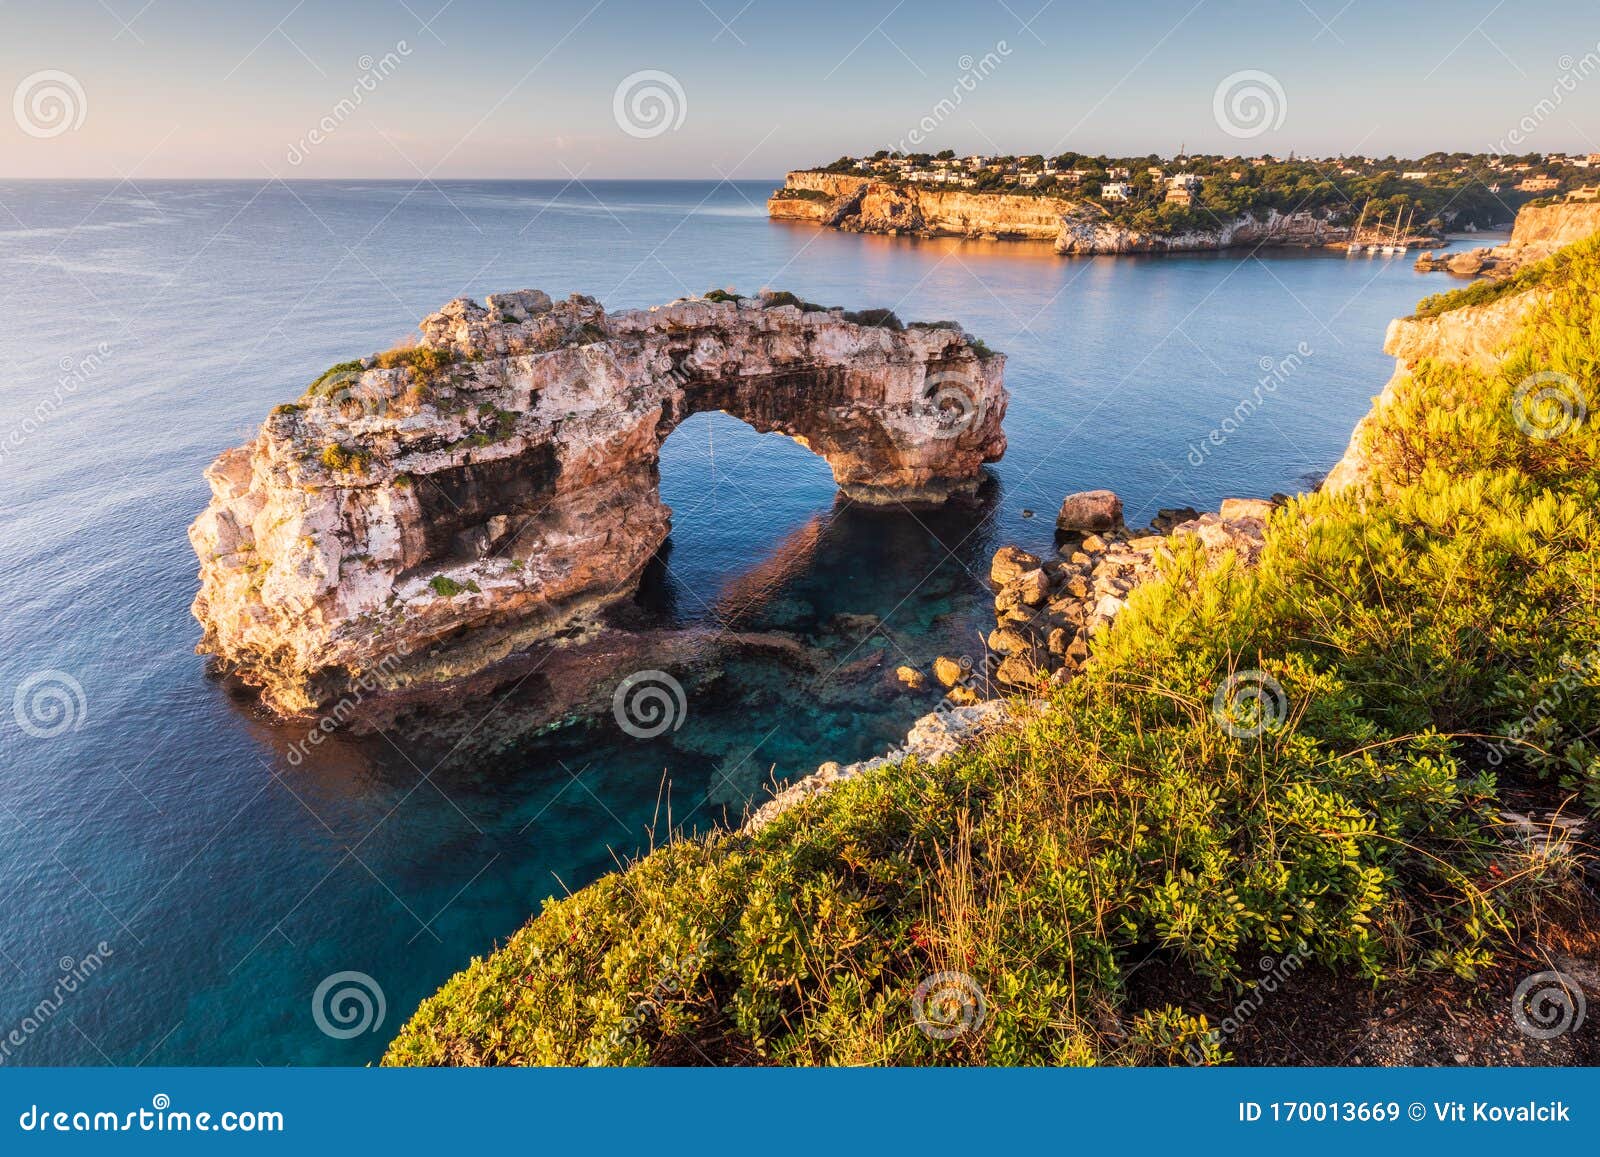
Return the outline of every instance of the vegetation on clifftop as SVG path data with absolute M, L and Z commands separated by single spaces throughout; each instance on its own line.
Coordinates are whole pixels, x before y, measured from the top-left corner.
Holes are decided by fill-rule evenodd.
M 1550 291 L 1496 372 L 1426 363 L 1373 422 L 1364 447 L 1373 465 L 1367 492 L 1301 496 L 1274 516 L 1259 567 L 1205 567 L 1198 553 L 1179 551 L 1163 579 L 1138 588 L 1083 676 L 991 739 L 932 766 L 913 763 L 845 782 L 799 805 L 756 834 L 678 840 L 546 908 L 504 946 L 451 979 L 405 1026 L 385 1057 L 388 1064 L 521 1063 L 1143 1063 L 1226 1056 L 1226 1042 L 1182 1006 L 1141 1000 L 1131 970 L 1167 967 L 1237 992 L 1256 977 L 1259 956 L 1295 957 L 1382 985 L 1428 970 L 1470 976 L 1572 901 L 1583 883 L 1571 852 L 1513 840 L 1495 816 L 1507 786 L 1541 785 L 1568 809 L 1600 806 L 1600 442 L 1593 385 L 1599 360 L 1600 246 L 1586 242 L 1545 275 Z M 912 1008 L 920 995 L 966 982 L 982 993 L 984 1015 L 955 1035 L 921 1031 Z

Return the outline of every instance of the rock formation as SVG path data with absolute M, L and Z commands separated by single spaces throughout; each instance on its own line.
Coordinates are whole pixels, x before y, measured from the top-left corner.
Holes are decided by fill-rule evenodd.
M 1119 254 L 1214 250 L 1247 245 L 1327 245 L 1347 238 L 1350 230 L 1312 212 L 1270 213 L 1261 221 L 1247 214 L 1209 230 L 1172 234 L 1145 233 L 1115 223 L 1093 203 L 1052 196 L 969 192 L 891 183 L 846 175 L 811 171 L 794 171 L 768 201 L 769 215 L 775 219 L 808 221 L 846 231 L 900 235 L 1048 241 L 1062 254 Z
M 1063 504 L 1064 518 L 1075 524 L 1092 522 L 1104 528 L 1095 534 L 1080 524 L 1067 528 L 1056 558 L 1045 560 L 1012 546 L 1001 547 L 994 556 L 990 578 L 995 587 L 996 628 L 988 636 L 986 663 L 995 692 L 1037 688 L 1045 678 L 1059 682 L 1075 675 L 1089 658 L 1094 640 L 1119 614 L 1132 590 L 1156 572 L 1158 560 L 1177 539 L 1192 536 L 1213 562 L 1230 552 L 1244 565 L 1253 565 L 1263 548 L 1265 524 L 1275 504 L 1271 500 L 1225 499 L 1218 513 L 1204 513 L 1161 530 L 1131 535 L 1121 524 L 1121 502 L 1112 491 L 1094 491 L 1068 497 Z
M 1266 522 L 1278 502 L 1258 499 L 1226 498 L 1217 513 L 1203 513 L 1177 523 L 1158 517 L 1168 528 L 1131 536 L 1122 524 L 1120 499 L 1109 489 L 1068 496 L 1062 507 L 1067 513 L 1090 512 L 1097 519 L 1114 508 L 1114 528 L 1103 534 L 1066 533 L 1055 558 L 1046 560 L 1010 544 L 997 549 L 991 565 L 997 624 L 987 639 L 987 653 L 978 661 L 940 656 L 932 666 L 935 677 L 948 691 L 936 710 L 917 719 L 902 744 L 879 756 L 843 765 L 832 761 L 783 788 L 751 815 L 743 831 L 758 831 L 801 802 L 846 780 L 894 766 L 911 757 L 931 763 L 1026 713 L 1035 701 L 1020 697 L 1072 679 L 1089 659 L 1095 639 L 1111 626 L 1135 587 L 1157 574 L 1159 561 L 1181 537 L 1192 536 L 1213 565 L 1229 553 L 1243 566 L 1255 565 L 1264 546 Z
M 928 763 L 935 762 L 1013 717 L 1014 707 L 1002 699 L 962 706 L 946 701 L 940 708 L 921 717 L 912 725 L 903 744 L 882 755 L 844 765 L 832 761 L 822 764 L 817 771 L 784 787 L 752 814 L 742 829 L 747 833 L 757 832 L 805 799 L 830 789 L 838 783 L 900 764 L 910 757 Z
M 1544 291 L 1534 288 L 1480 305 L 1459 308 L 1431 317 L 1393 319 L 1385 334 L 1384 351 L 1397 359 L 1394 373 L 1374 401 L 1372 409 L 1358 421 L 1344 454 L 1320 487 L 1330 493 L 1361 486 L 1369 474 L 1365 440 L 1376 419 L 1410 379 L 1418 364 L 1431 360 L 1447 364 L 1468 365 L 1487 370 L 1498 364 L 1505 346 L 1535 306 L 1545 297 Z
M 528 290 L 488 297 L 486 307 L 460 298 L 422 321 L 419 344 L 333 368 L 296 402 L 276 408 L 252 442 L 222 454 L 206 472 L 214 497 L 189 530 L 200 564 L 200 589 L 192 610 L 205 628 L 199 650 L 262 692 L 267 705 L 282 713 L 316 710 L 358 685 L 400 689 L 476 673 L 524 646 L 572 631 L 585 612 L 632 595 L 641 571 L 668 534 L 671 513 L 658 496 L 659 447 L 677 424 L 698 411 L 725 410 L 760 430 L 786 433 L 827 460 L 842 491 L 863 503 L 936 502 L 978 486 L 983 465 L 1004 453 L 1002 359 L 949 324 L 903 326 L 885 310 L 855 315 L 800 303 L 790 294 L 684 300 L 646 311 L 605 312 L 595 300 L 577 295 L 562 303 Z
M 1525 206 L 1517 213 L 1510 240 L 1501 246 L 1476 248 L 1448 254 L 1423 252 L 1414 267 L 1421 272 L 1445 271 L 1457 277 L 1504 279 L 1554 253 L 1559 249 L 1600 232 L 1600 201 L 1561 201 L 1551 204 L 1532 204 Z

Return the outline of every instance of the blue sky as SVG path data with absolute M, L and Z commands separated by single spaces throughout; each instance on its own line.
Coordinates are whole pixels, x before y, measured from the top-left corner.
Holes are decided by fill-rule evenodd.
M 1331 0 L 1068 3 L 1063 0 L 970 0 L 966 3 L 806 0 L 590 0 L 526 5 L 486 0 L 238 0 L 228 4 L 177 0 L 0 0 L 0 95 L 13 98 L 0 122 L 0 176 L 475 177 L 774 177 L 787 168 L 901 143 L 917 128 L 924 148 L 965 151 L 1226 152 L 1419 154 L 1436 148 L 1490 150 L 1521 123 L 1518 151 L 1600 150 L 1600 7 L 1593 2 L 1529 4 L 1474 0 L 1445 4 Z M 1219 85 L 1237 73 L 1267 74 L 1271 117 L 1258 136 L 1230 135 L 1214 108 Z M 633 85 L 664 94 L 668 122 L 621 122 L 638 114 L 615 107 L 619 85 L 640 72 Z

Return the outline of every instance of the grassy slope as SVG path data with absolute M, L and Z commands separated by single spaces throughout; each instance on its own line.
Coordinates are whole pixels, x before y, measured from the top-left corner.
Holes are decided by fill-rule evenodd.
M 1259 569 L 1205 569 L 1193 555 L 1173 559 L 1168 580 L 1140 588 L 1086 675 L 1016 727 L 948 761 L 850 781 L 792 811 L 758 835 L 678 841 L 546 908 L 497 952 L 452 978 L 399 1033 L 385 1063 L 1140 1063 L 1172 1060 L 1184 1049 L 1223 1056 L 1204 1022 L 1172 1007 L 1134 1008 L 1126 988 L 1129 967 L 1152 959 L 1231 987 L 1244 981 L 1261 953 L 1290 953 L 1381 984 L 1431 969 L 1471 975 L 1576 887 L 1571 859 L 1508 850 L 1493 830 L 1498 776 L 1547 783 L 1551 798 L 1600 804 L 1594 729 L 1600 716 L 1600 425 L 1592 417 L 1556 439 L 1529 438 L 1513 419 L 1516 385 L 1532 372 L 1565 373 L 1595 414 L 1600 244 L 1583 243 L 1545 277 L 1554 291 L 1496 374 L 1425 365 L 1370 434 L 1374 493 L 1300 497 L 1275 517 Z M 967 974 L 985 995 L 982 1023 L 948 1041 L 917 1030 L 911 1002 L 919 981 L 949 970 Z M 1283 691 L 1284 718 L 1256 737 L 1233 737 L 1217 723 L 1213 697 L 1230 672 L 1265 671 Z M 1511 736 L 1497 751 L 1481 737 Z

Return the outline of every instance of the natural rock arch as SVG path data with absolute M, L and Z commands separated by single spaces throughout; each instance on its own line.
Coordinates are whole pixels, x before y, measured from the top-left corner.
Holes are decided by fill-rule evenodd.
M 676 425 L 697 411 L 724 410 L 760 430 L 787 434 L 825 458 L 843 492 L 863 503 L 937 502 L 977 486 L 983 465 L 1004 453 L 1002 359 L 949 323 L 904 326 L 885 312 L 857 315 L 805 305 L 786 295 L 724 300 L 690 299 L 649 310 L 607 314 L 595 300 L 575 295 L 561 304 L 531 290 L 487 298 L 487 308 L 461 298 L 423 321 L 419 345 L 336 367 L 296 402 L 276 408 L 252 443 L 223 453 L 206 472 L 214 498 L 189 531 L 202 568 L 194 612 L 205 628 L 200 648 L 252 685 L 281 713 L 317 709 L 349 692 L 408 686 L 471 674 L 528 644 L 568 629 L 587 611 L 628 595 L 671 526 L 658 492 L 660 446 Z

